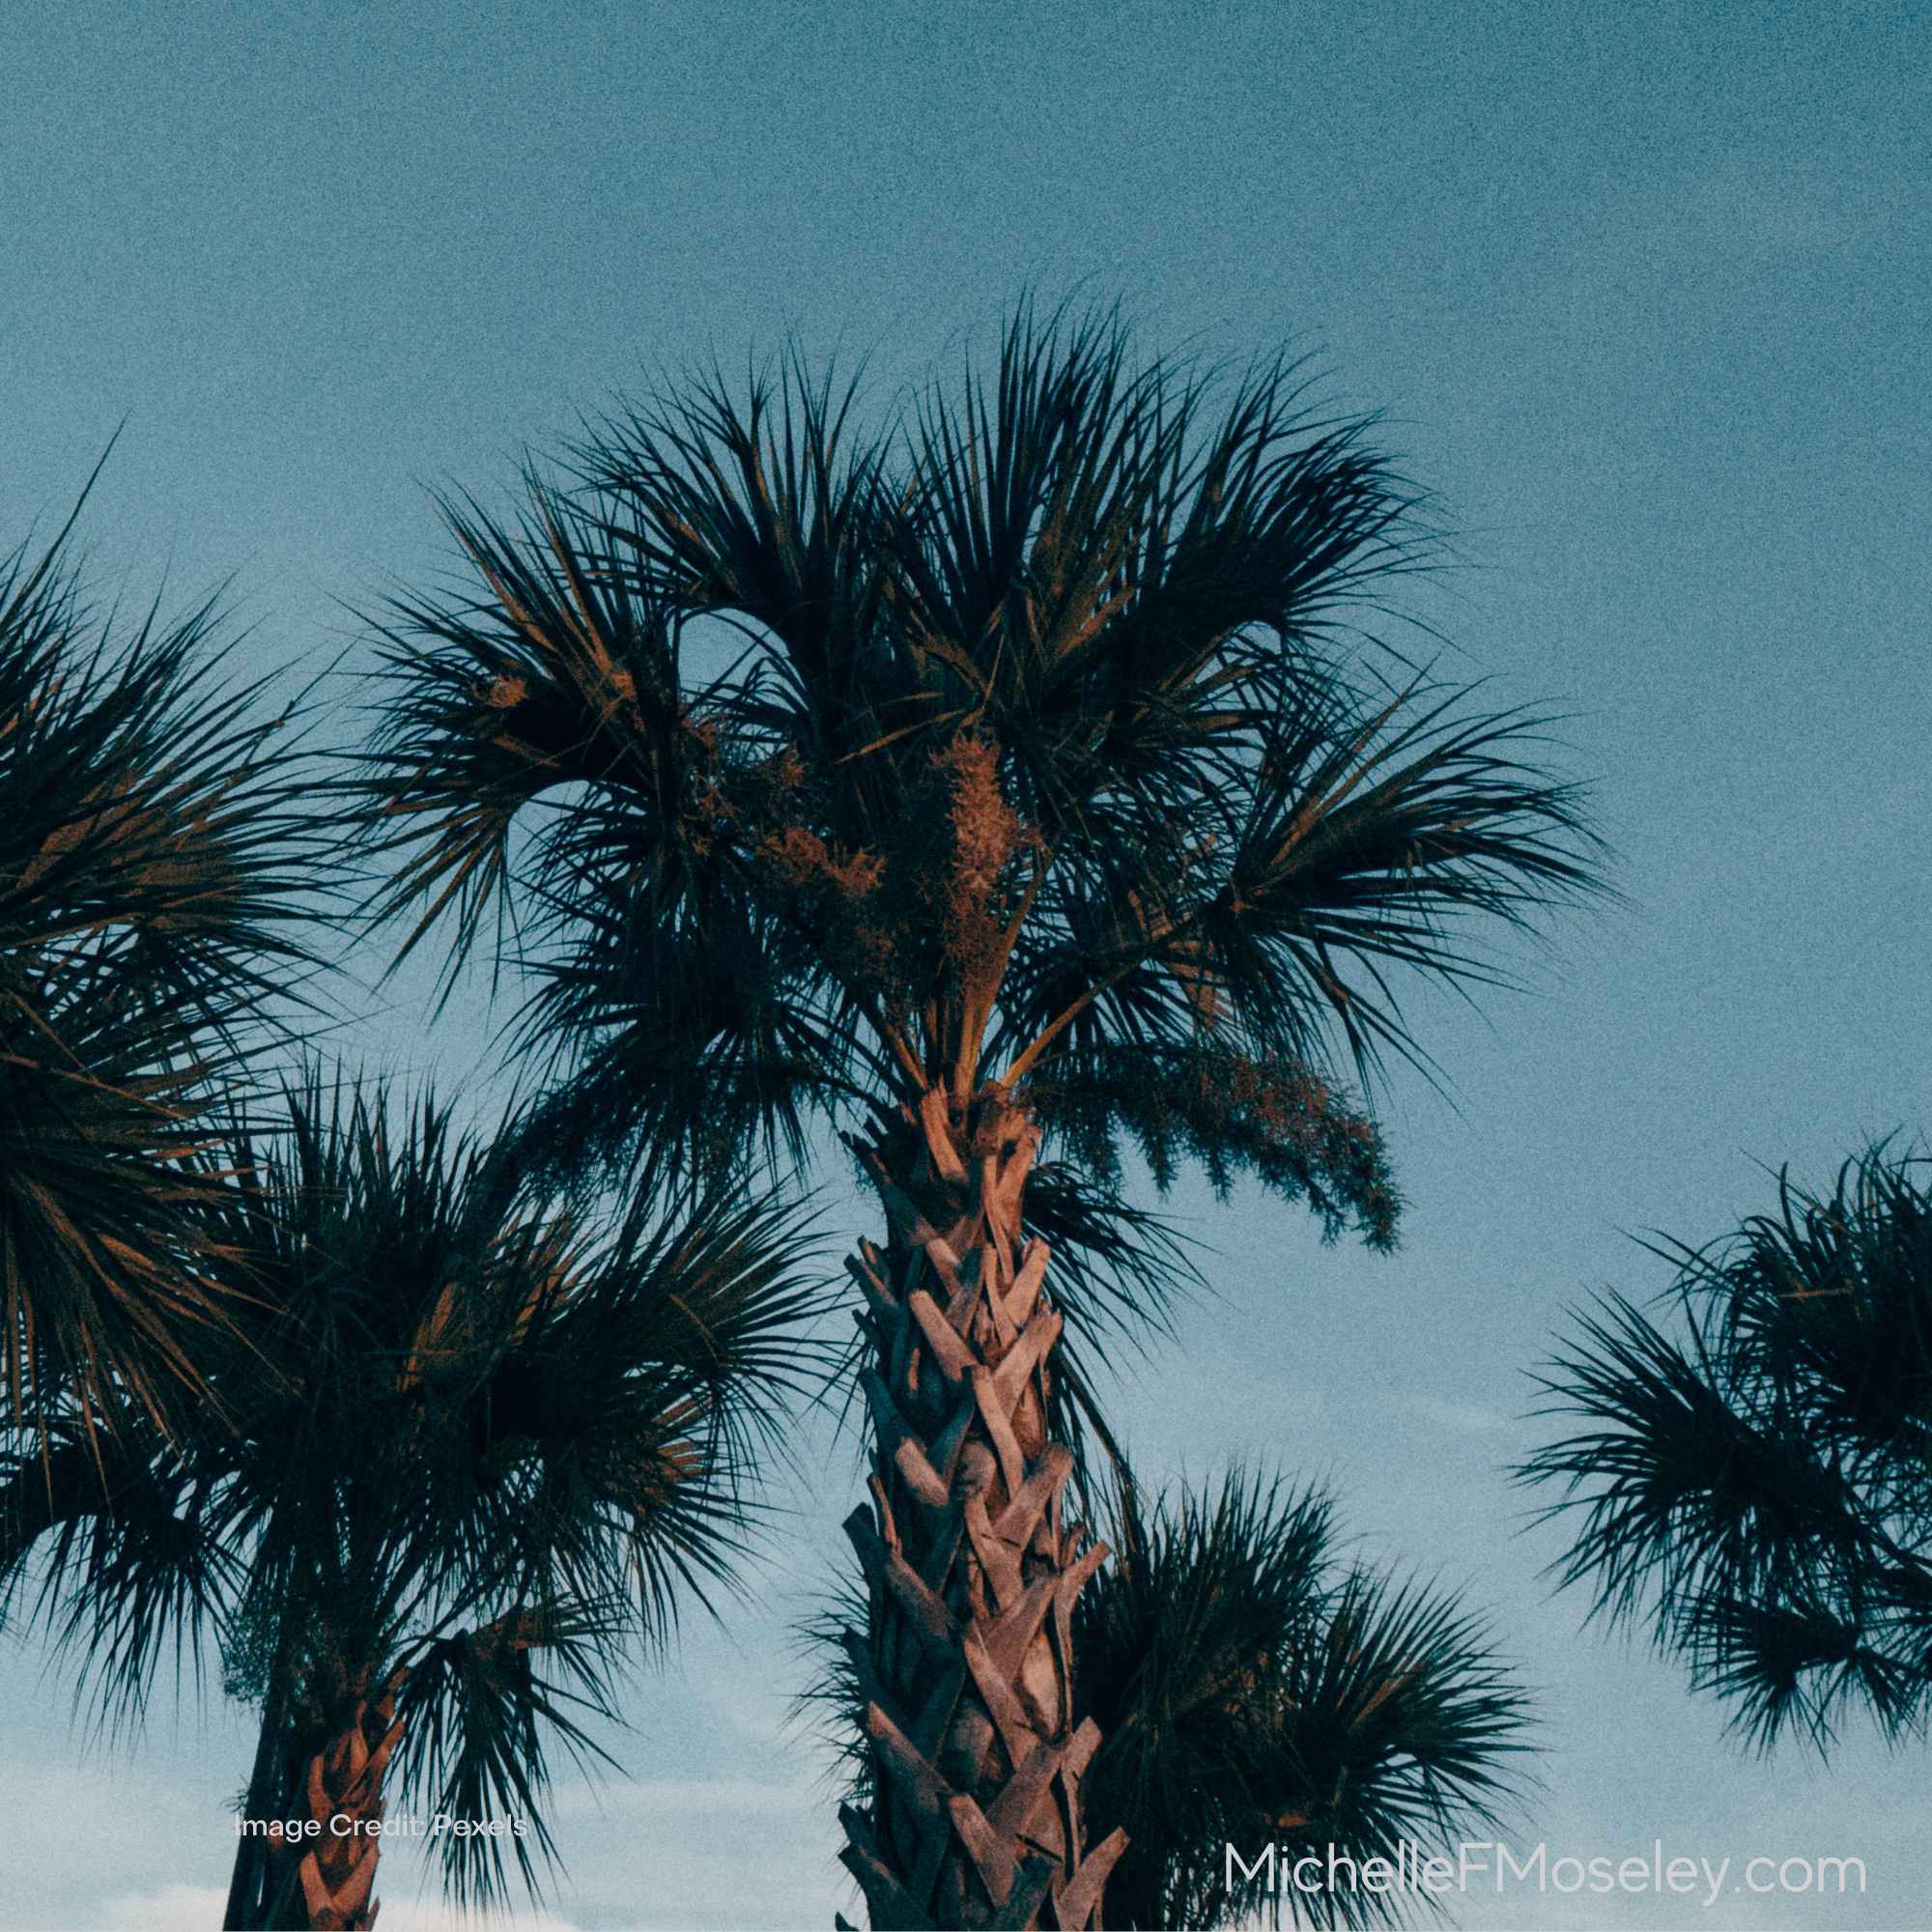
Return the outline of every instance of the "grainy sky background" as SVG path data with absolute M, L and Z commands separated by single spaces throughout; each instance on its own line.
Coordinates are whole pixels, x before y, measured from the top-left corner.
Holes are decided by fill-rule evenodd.
M 1543 1694 L 1544 1788 L 1512 1835 L 1554 1854 L 1860 1855 L 1871 1873 L 1864 1900 L 1467 1898 L 1466 1926 L 1895 1926 L 1925 1921 L 1932 1761 L 1851 1736 L 1832 1767 L 1743 1756 L 1667 1664 L 1589 1633 L 1538 1577 L 1554 1552 L 1500 1472 L 1532 1443 L 1525 1376 L 1568 1305 L 1596 1285 L 1661 1286 L 1630 1234 L 1654 1226 L 1702 1239 L 1769 1198 L 1764 1162 L 1821 1177 L 1865 1134 L 1932 1125 L 1928 1009 L 1928 303 L 1932 15 L 1858 6 L 747 5 L 139 5 L 14 0 L 0 90 L 0 539 L 61 512 L 117 424 L 127 429 L 85 519 L 104 582 L 185 598 L 232 570 L 249 664 L 318 667 L 354 638 L 341 608 L 447 562 L 423 483 L 502 487 L 525 444 L 544 445 L 655 363 L 804 344 L 867 355 L 888 385 L 983 342 L 1020 287 L 1123 298 L 1150 344 L 1240 357 L 1289 342 L 1316 352 L 1337 400 L 1389 412 L 1388 438 L 1443 496 L 1469 566 L 1421 603 L 1498 694 L 1569 711 L 1572 768 L 1593 775 L 1633 909 L 1570 923 L 1525 968 L 1529 993 L 1421 1011 L 1455 1098 L 1400 1081 L 1385 1103 L 1412 1207 L 1399 1258 L 1321 1249 L 1294 1213 L 1259 1196 L 1176 1202 L 1215 1247 L 1213 1298 L 1118 1391 L 1116 1410 L 1148 1467 L 1202 1480 L 1238 1458 L 1329 1478 L 1368 1550 L 1466 1586 Z M 621 1778 L 563 1786 L 555 1815 L 567 1865 L 545 1927 L 823 1925 L 848 1897 L 817 1758 L 783 1714 L 802 1672 L 786 1634 L 835 1563 L 857 1477 L 854 1445 L 817 1435 L 753 1604 L 637 1687 Z M 249 1737 L 232 1706 L 161 1697 L 144 1739 L 81 1754 L 62 1671 L 34 1640 L 0 1639 L 0 1926 L 213 1924 Z M 462 1080 L 493 1065 L 479 1003 L 430 1028 L 411 987 L 356 1003 L 355 1052 Z M 389 1932 L 445 1922 L 394 1854 L 384 1860 Z

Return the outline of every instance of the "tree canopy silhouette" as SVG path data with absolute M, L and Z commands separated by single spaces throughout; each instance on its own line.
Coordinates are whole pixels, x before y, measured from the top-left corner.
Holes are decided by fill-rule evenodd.
M 1780 1174 L 1777 1206 L 1709 1247 L 1660 1246 L 1680 1270 L 1659 1317 L 1615 1296 L 1578 1320 L 1577 1335 L 1541 1378 L 1554 1414 L 1577 1418 L 1577 1430 L 1541 1449 L 1520 1473 L 1563 1492 L 1547 1513 L 1576 1525 L 1560 1577 L 1590 1591 L 1597 1614 L 1648 1628 L 1658 1645 L 1688 1662 L 1694 1682 L 1731 1705 L 1736 1726 L 1766 1747 L 1794 1730 L 1824 1748 L 1848 1712 L 1864 1711 L 1889 1737 L 1920 1731 L 1932 1707 L 1932 1202 L 1921 1162 L 1878 1144 L 1843 1165 L 1830 1192 L 1810 1192 Z
M 131 1406 L 154 1420 L 205 1391 L 194 1360 L 198 1338 L 224 1319 L 203 1261 L 212 1118 L 250 1077 L 249 1054 L 313 967 L 312 923 L 339 876 L 301 792 L 313 773 L 296 746 L 291 707 L 267 708 L 265 686 L 225 682 L 219 613 L 211 602 L 170 621 L 154 605 L 130 619 L 89 604 L 71 545 L 80 507 L 39 552 L 24 544 L 0 563 L 0 1333 L 7 1421 L 53 1413 L 78 1389 L 97 1418 Z
M 1088 1839 L 1078 1790 L 1098 1735 L 1076 1706 L 1074 1604 L 1105 1552 L 1062 1506 L 1087 1390 L 1073 1348 L 1096 1346 L 1095 1312 L 1159 1315 L 1176 1257 L 1122 1179 L 1135 1151 L 1163 1186 L 1189 1161 L 1221 1186 L 1249 1172 L 1338 1232 L 1391 1245 L 1400 1199 L 1378 1128 L 1352 1086 L 1389 1055 L 1422 1057 L 1402 996 L 1421 980 L 1469 987 L 1495 977 L 1486 940 L 1593 886 L 1596 862 L 1574 785 L 1548 773 L 1539 723 L 1432 680 L 1377 639 L 1391 586 L 1428 552 L 1418 502 L 1361 420 L 1321 416 L 1295 365 L 1276 359 L 1228 383 L 1134 352 L 1117 324 L 1019 311 L 993 360 L 884 414 L 794 357 L 745 392 L 700 378 L 600 423 L 574 452 L 575 489 L 531 477 L 523 516 L 504 523 L 469 498 L 444 505 L 469 572 L 448 592 L 403 599 L 387 622 L 391 684 L 366 782 L 370 824 L 395 867 L 381 909 L 451 935 L 450 972 L 481 948 L 530 976 L 515 1039 L 544 1094 L 533 1115 L 546 1145 L 667 1181 L 805 1159 L 815 1122 L 839 1130 L 879 1193 L 889 1238 L 852 1258 L 875 1457 L 868 1504 L 847 1522 L 867 1584 L 869 1815 L 847 1812 L 847 1856 L 878 1924 L 1089 1923 L 1124 1838 Z

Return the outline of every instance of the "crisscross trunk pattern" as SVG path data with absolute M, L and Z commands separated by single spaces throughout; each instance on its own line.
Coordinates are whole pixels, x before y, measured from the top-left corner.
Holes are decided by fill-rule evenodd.
M 1063 1323 L 1046 1295 L 1047 1244 L 1021 1236 L 1023 1193 L 1039 1136 L 1021 1107 L 982 1097 L 960 1118 L 935 1088 L 900 1145 L 864 1149 L 886 1210 L 890 1237 L 883 1252 L 867 1241 L 847 1264 L 866 1298 L 861 1320 L 874 1356 L 861 1376 L 874 1435 L 868 1500 L 845 1523 L 868 1580 L 869 1631 L 843 1637 L 859 1681 L 873 1796 L 868 1813 L 844 1806 L 844 1861 L 864 1889 L 873 1928 L 1098 1926 L 1105 1879 L 1127 1843 L 1120 1830 L 1092 1849 L 1083 1844 L 1079 1782 L 1099 1742 L 1098 1728 L 1072 1709 L 1072 1607 L 1107 1550 L 1061 1509 L 1073 1458 L 1047 1434 L 1050 1359 Z
M 379 1907 L 372 1897 L 382 1840 L 373 1829 L 384 1817 L 384 1776 L 402 1729 L 394 1712 L 402 1671 L 373 1695 L 345 1687 L 332 1704 L 329 1733 L 297 1767 L 294 1815 L 317 1823 L 320 1833 L 298 1843 L 277 1831 L 271 1837 L 269 1896 L 284 1901 L 273 1922 L 316 1932 L 364 1932 L 375 1925 Z

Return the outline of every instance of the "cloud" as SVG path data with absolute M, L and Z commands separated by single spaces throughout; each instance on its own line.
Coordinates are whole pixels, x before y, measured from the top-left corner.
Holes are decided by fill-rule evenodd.
M 651 1819 L 695 1814 L 713 1820 L 723 1817 L 756 1819 L 778 1817 L 789 1819 L 809 1810 L 822 1794 L 815 1780 L 781 1784 L 743 1779 L 693 1779 L 639 1780 L 600 1787 L 583 1786 L 564 1794 L 548 1808 L 552 1819 L 595 1816 L 602 1818 Z
M 1498 1407 L 1483 1404 L 1452 1401 L 1413 1392 L 1398 1392 L 1389 1397 L 1389 1406 L 1425 1424 L 1459 1435 L 1482 1435 L 1510 1428 L 1513 1418 Z
M 102 1932 L 207 1932 L 207 1927 L 220 1923 L 226 1901 L 225 1890 L 213 1887 L 171 1885 L 155 1890 L 120 1895 L 107 1903 L 96 1922 Z M 548 1912 L 521 1912 L 505 1916 L 465 1916 L 441 1902 L 384 1897 L 381 1908 L 382 1932 L 581 1932 L 574 1923 Z

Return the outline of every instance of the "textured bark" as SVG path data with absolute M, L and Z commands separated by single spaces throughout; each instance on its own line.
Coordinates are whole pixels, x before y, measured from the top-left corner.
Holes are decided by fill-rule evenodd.
M 402 1729 L 393 1710 L 403 1673 L 399 1671 L 383 1687 L 340 1681 L 331 1686 L 319 1740 L 314 1732 L 298 1746 L 289 1815 L 317 1821 L 320 1834 L 296 1841 L 277 1831 L 270 1839 L 268 1898 L 272 1901 L 266 1924 L 313 1932 L 362 1932 L 375 1924 L 379 1908 L 372 1895 L 382 1838 L 368 1829 L 384 1816 L 384 1775 Z M 333 1822 L 348 1821 L 339 1832 Z
M 1061 1511 L 1072 1456 L 1047 1436 L 1050 1360 L 1063 1321 L 1045 1295 L 1046 1244 L 1020 1239 L 1022 1194 L 1039 1136 L 1021 1109 L 983 1098 L 961 1121 L 935 1089 L 901 1145 L 867 1150 L 891 1231 L 885 1253 L 865 1242 L 848 1264 L 867 1300 L 861 1320 L 875 1355 L 862 1378 L 874 1432 L 870 1498 L 845 1523 L 868 1578 L 869 1631 L 844 1636 L 860 1682 L 873 1786 L 869 1812 L 844 1807 L 845 1861 L 864 1890 L 874 1928 L 1097 1926 L 1105 1879 L 1127 1842 L 1120 1830 L 1093 1848 L 1083 1843 L 1079 1783 L 1100 1735 L 1071 1708 L 1073 1602 L 1107 1551 Z

